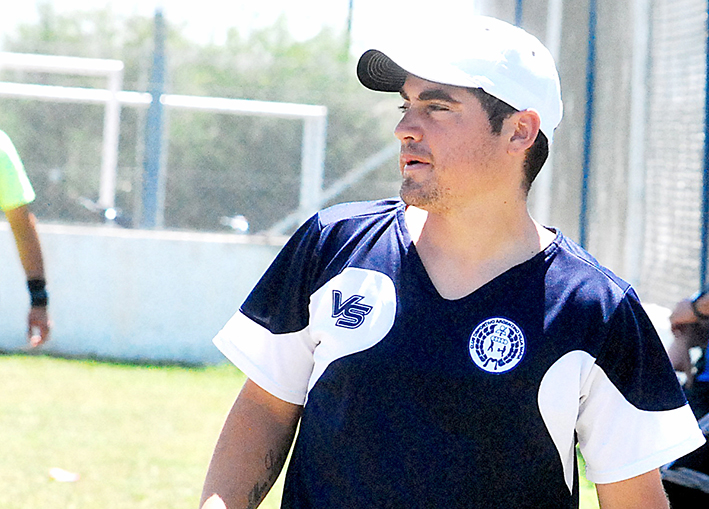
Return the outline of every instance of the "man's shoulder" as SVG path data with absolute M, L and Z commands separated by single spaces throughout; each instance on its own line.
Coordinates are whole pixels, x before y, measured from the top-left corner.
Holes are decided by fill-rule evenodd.
M 0 210 L 7 210 L 28 204 L 34 200 L 35 194 L 23 167 L 22 162 L 12 142 L 6 133 L 0 130 Z
M 403 202 L 395 198 L 381 200 L 341 203 L 322 210 L 318 214 L 318 219 L 321 226 L 326 227 L 344 223 L 356 223 L 361 221 L 391 217 L 395 217 L 397 213 L 403 206 Z
M 561 304 L 554 309 L 575 321 L 585 318 L 607 322 L 619 308 L 633 307 L 639 309 L 639 300 L 631 285 L 601 263 L 591 254 L 572 240 L 564 237 L 560 241 L 546 273 L 546 295 L 550 302 L 556 302 Z
M 611 289 L 622 294 L 626 293 L 630 288 L 630 284 L 617 275 L 614 271 L 602 264 L 591 254 L 585 249 L 575 242 L 562 234 L 558 243 L 558 253 L 556 257 L 556 262 L 567 276 L 569 280 L 577 280 L 586 284 L 592 282 L 597 285 L 606 286 Z
M 365 242 L 373 236 L 378 237 L 386 232 L 393 235 L 400 235 L 400 229 L 396 227 L 399 215 L 403 213 L 404 203 L 397 199 L 382 199 L 384 200 L 341 203 L 321 210 L 304 223 L 289 240 L 285 249 L 287 253 L 296 250 L 301 252 L 316 253 L 318 258 L 323 260 L 340 255 L 347 251 L 346 246 L 353 250 L 360 242 Z
M 16 170 L 15 157 L 16 151 L 8 135 L 4 131 L 0 130 L 0 171 L 4 174 L 14 173 Z

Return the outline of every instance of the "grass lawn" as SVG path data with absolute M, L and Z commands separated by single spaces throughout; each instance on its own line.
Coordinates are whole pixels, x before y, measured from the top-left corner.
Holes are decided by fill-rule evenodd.
M 0 355 L 0 507 L 8 509 L 134 509 L 143 508 L 196 509 L 210 455 L 227 411 L 244 380 L 243 375 L 230 365 L 201 368 L 140 366 L 60 359 L 42 356 Z M 582 509 L 598 508 L 593 487 L 581 480 Z M 53 466 L 80 475 L 76 482 L 58 482 L 49 476 Z M 278 509 L 282 478 L 262 506 L 266 509 Z

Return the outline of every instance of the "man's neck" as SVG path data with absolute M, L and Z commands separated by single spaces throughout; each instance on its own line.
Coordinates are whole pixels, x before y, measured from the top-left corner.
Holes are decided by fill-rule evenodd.
M 536 223 L 528 214 L 526 204 L 516 203 L 494 208 L 487 207 L 476 210 L 469 209 L 456 214 L 437 214 L 409 206 L 406 212 L 406 224 L 416 248 L 433 284 L 444 298 L 455 299 L 466 296 L 512 267 L 530 259 L 548 246 L 553 240 L 554 234 Z

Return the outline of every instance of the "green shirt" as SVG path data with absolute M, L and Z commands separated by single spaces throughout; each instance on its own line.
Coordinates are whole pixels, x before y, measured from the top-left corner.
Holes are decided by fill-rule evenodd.
M 25 172 L 23 164 L 13 144 L 8 136 L 5 132 L 0 131 L 0 210 L 7 211 L 28 204 L 34 200 L 35 194 L 30 182 Z

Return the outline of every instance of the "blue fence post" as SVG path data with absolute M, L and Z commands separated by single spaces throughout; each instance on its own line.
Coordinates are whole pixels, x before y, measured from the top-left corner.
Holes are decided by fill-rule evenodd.
M 586 86 L 585 123 L 583 142 L 583 157 L 579 233 L 579 242 L 582 247 L 587 247 L 588 237 L 588 217 L 591 168 L 592 141 L 594 108 L 595 82 L 597 17 L 596 0 L 590 0 L 589 15 L 588 44 Z
M 164 91 L 165 71 L 165 38 L 164 21 L 162 12 L 159 8 L 155 14 L 154 29 L 155 27 L 153 62 L 151 77 L 148 90 L 152 96 L 152 101 L 148 110 L 145 131 L 145 151 L 143 161 L 142 199 L 141 228 L 155 228 L 158 224 L 158 216 L 161 206 L 161 170 L 163 142 L 163 109 L 161 101 L 161 97 Z
M 700 275 L 699 288 L 702 289 L 706 288 L 707 282 L 707 256 L 709 240 L 709 21 L 708 19 L 707 34 L 706 57 L 707 67 L 705 81 L 705 101 L 704 152 L 703 186 L 701 220 L 701 241 L 700 264 Z M 709 4 L 707 9 L 709 13 Z
M 523 0 L 516 0 L 515 7 L 515 25 L 519 27 L 523 26 L 522 25 L 523 13 Z

